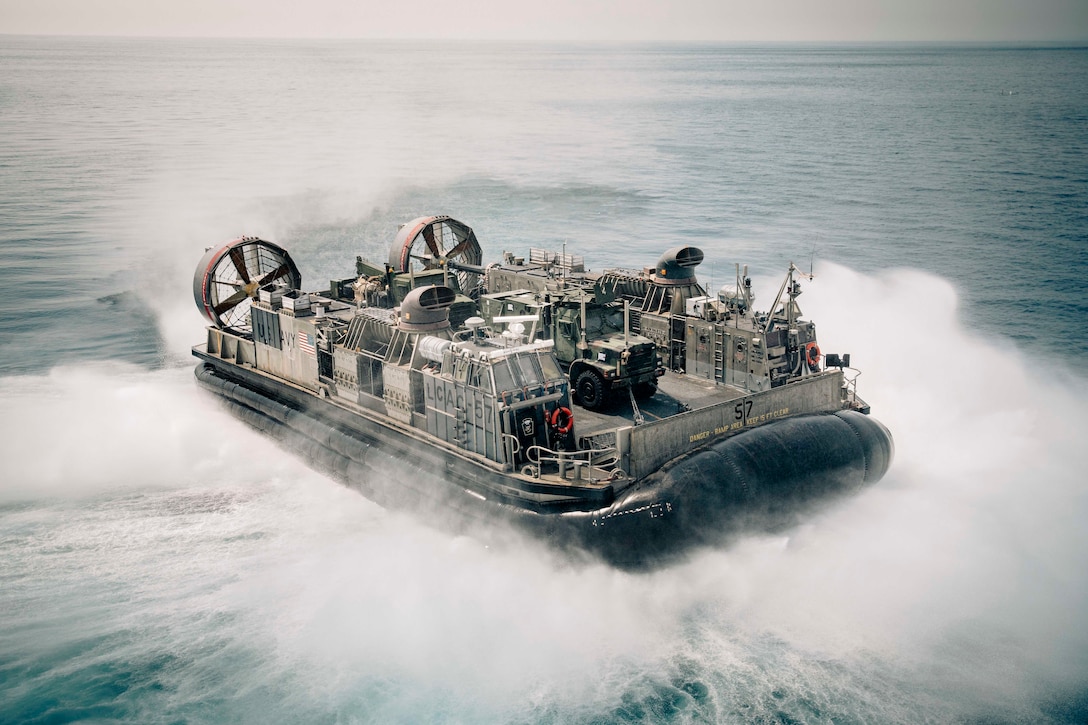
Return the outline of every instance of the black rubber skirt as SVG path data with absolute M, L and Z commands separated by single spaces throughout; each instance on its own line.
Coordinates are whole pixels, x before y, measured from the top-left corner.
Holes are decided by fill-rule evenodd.
M 697 547 L 722 545 L 744 532 L 779 530 L 796 523 L 816 506 L 827 503 L 883 478 L 894 458 L 894 442 L 887 428 L 869 416 L 849 410 L 831 414 L 813 415 L 777 421 L 724 439 L 668 464 L 632 490 L 621 493 L 610 508 L 592 513 L 571 513 L 559 515 L 555 532 L 567 527 L 579 531 L 582 544 L 615 564 L 639 567 L 667 561 Z
M 781 529 L 796 523 L 816 507 L 880 480 L 891 464 L 895 450 L 889 430 L 871 417 L 850 410 L 775 421 L 716 442 L 673 461 L 639 483 L 619 493 L 611 505 L 593 510 L 549 511 L 468 490 L 441 460 L 425 461 L 434 452 L 397 450 L 396 442 L 345 433 L 341 424 L 315 410 L 302 410 L 287 399 L 258 391 L 218 373 L 204 364 L 195 371 L 200 384 L 219 395 L 232 414 L 278 440 L 286 448 L 319 469 L 388 508 L 412 510 L 444 528 L 483 538 L 508 525 L 528 532 L 574 554 L 587 554 L 625 568 L 651 568 L 671 563 L 699 547 L 722 546 L 743 533 Z

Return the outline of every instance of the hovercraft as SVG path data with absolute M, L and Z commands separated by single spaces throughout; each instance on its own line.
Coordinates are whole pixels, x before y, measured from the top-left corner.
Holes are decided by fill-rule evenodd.
M 379 266 L 357 257 L 354 275 L 331 281 L 327 291 L 302 292 L 300 271 L 284 248 L 256 237 L 242 237 L 208 250 L 195 272 L 193 297 L 210 324 L 205 343 L 194 347 L 197 380 L 241 419 L 271 436 L 318 468 L 386 507 L 413 510 L 433 521 L 457 521 L 461 530 L 482 535 L 491 524 L 511 525 L 568 548 L 623 566 L 651 566 L 671 561 L 696 547 L 718 545 L 739 533 L 788 523 L 815 503 L 879 480 L 893 462 L 893 439 L 858 395 L 849 355 L 822 354 L 813 323 L 801 318 L 799 272 L 792 264 L 769 313 L 755 313 L 748 271 L 737 269 L 736 285 L 709 296 L 694 274 L 704 255 L 695 247 L 673 248 L 645 270 L 588 271 L 579 256 L 533 249 L 528 258 L 506 255 L 486 268 L 473 229 L 446 216 L 431 216 L 401 226 L 387 262 Z

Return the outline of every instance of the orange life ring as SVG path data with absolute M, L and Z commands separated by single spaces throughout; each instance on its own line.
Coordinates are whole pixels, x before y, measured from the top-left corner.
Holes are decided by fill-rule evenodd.
M 573 416 L 572 411 L 568 408 L 560 406 L 553 411 L 550 422 L 559 434 L 566 434 L 573 428 Z
M 806 359 L 810 367 L 815 368 L 818 366 L 822 355 L 817 343 L 811 342 L 806 345 Z

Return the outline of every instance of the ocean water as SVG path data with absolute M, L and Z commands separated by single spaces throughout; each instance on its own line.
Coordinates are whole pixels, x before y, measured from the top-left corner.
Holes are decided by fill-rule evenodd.
M 1088 350 L 1088 48 L 1039 46 L 569 46 L 338 41 L 118 40 L 0 36 L 0 498 L 0 722 L 561 723 L 1083 723 L 1088 721 L 1088 386 L 1081 366 Z M 538 245 L 584 254 L 590 267 L 649 265 L 668 246 L 694 243 L 707 253 L 699 276 L 716 288 L 749 263 L 759 302 L 768 303 L 790 260 L 815 273 L 799 303 L 818 326 L 824 351 L 852 353 L 862 394 L 897 437 L 897 462 L 884 481 L 782 533 L 756 535 L 667 569 L 641 575 L 566 561 L 533 540 L 495 551 L 380 508 L 312 471 L 224 413 L 194 386 L 189 346 L 203 339 L 190 281 L 205 246 L 253 233 L 288 247 L 312 288 L 351 272 L 355 254 L 382 260 L 400 222 L 444 212 L 473 225 L 488 258 Z

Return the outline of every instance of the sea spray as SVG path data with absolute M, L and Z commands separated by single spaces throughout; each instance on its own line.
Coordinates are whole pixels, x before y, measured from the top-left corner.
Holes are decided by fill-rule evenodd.
M 1046 718 L 1045 702 L 1083 683 L 1085 641 L 1076 624 L 1084 606 L 1085 535 L 1079 525 L 1088 507 L 1075 431 L 1084 426 L 1083 393 L 1055 385 L 1005 344 L 962 328 L 949 284 L 906 269 L 868 277 L 837 266 L 817 266 L 818 279 L 806 285 L 805 312 L 823 321 L 820 338 L 866 367 L 862 391 L 890 422 L 901 445 L 887 479 L 778 536 L 755 536 L 660 572 L 637 576 L 598 565 L 571 565 L 536 541 L 496 550 L 387 513 L 305 468 L 219 411 L 192 383 L 188 369 L 149 373 L 126 368 L 62 368 L 43 378 L 5 378 L 4 414 L 24 421 L 21 432 L 7 441 L 5 486 L 5 575 L 19 625 L 6 634 L 9 667 L 45 669 L 31 684 L 78 703 L 104 671 L 139 670 L 132 678 L 197 698 L 198 683 L 213 677 L 216 713 L 243 715 L 231 702 L 290 719 L 346 708 L 366 719 L 410 719 L 439 711 L 454 719 L 591 718 L 593 712 L 680 720 L 824 716 L 893 722 L 985 716 Z M 124 714 L 169 706 L 149 684 L 120 706 Z M 72 398 L 83 400 L 94 425 L 61 405 Z M 308 690 L 315 698 L 269 694 L 269 687 Z M 971 362 L 969 371 L 940 365 L 940 359 Z M 47 554 L 54 564 L 32 575 Z M 79 644 L 75 661 L 61 656 Z M 42 600 L 46 590 L 69 594 Z

